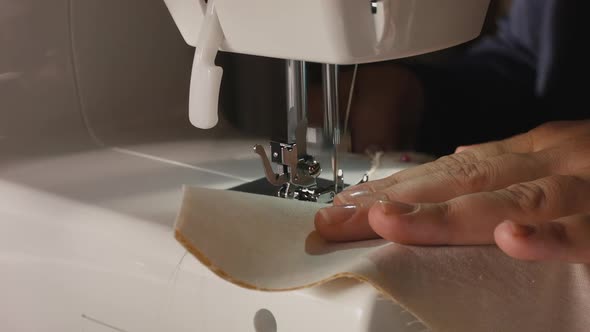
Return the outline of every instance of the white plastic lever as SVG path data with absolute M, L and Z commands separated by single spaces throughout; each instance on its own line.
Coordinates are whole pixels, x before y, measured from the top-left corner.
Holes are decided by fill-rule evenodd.
M 197 41 L 196 48 L 191 77 L 189 101 L 189 120 L 196 127 L 203 129 L 209 129 L 215 126 L 218 121 L 218 108 L 219 94 L 223 70 L 221 67 L 215 66 L 215 59 L 219 48 L 224 39 L 224 35 L 222 31 L 215 7 L 215 0 L 209 0 Z

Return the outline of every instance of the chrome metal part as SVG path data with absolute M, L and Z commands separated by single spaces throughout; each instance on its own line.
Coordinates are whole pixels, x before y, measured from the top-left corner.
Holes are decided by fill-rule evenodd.
M 307 114 L 306 81 L 305 63 L 300 61 L 287 60 L 286 64 L 287 106 L 287 134 L 278 141 L 270 141 L 270 160 L 261 145 L 255 145 L 254 150 L 262 160 L 265 176 L 271 184 L 280 187 L 277 192 L 278 197 L 325 203 L 332 202 L 336 194 L 342 190 L 344 184 L 342 171 L 338 166 L 338 146 L 340 142 L 340 128 L 338 108 L 338 67 L 334 65 L 323 65 L 324 107 L 324 130 L 325 140 L 330 146 L 332 155 L 333 185 L 323 188 L 319 187 L 316 179 L 322 171 L 320 164 L 311 156 L 307 154 L 307 129 L 308 125 Z M 272 162 L 278 166 L 278 174 L 273 169 Z
M 307 113 L 307 92 L 305 62 L 292 60 L 286 60 L 287 110 L 287 141 L 286 143 L 295 143 L 299 145 L 298 157 L 304 157 L 307 153 L 307 142 L 306 137 L 308 124 Z
M 331 158 L 334 184 L 334 191 L 337 193 L 342 190 L 343 182 L 339 179 L 343 176 L 338 175 L 343 171 L 339 168 L 338 159 L 338 147 L 340 143 L 341 136 L 339 115 L 338 94 L 338 66 L 330 64 L 322 64 L 324 107 L 324 129 L 325 141 L 331 143 L 332 154 Z
M 270 162 L 263 147 L 260 145 L 255 145 L 253 149 L 255 153 L 259 155 L 263 164 L 264 173 L 268 181 L 273 185 L 277 186 L 281 186 L 288 182 L 288 174 L 275 174 L 273 170 Z

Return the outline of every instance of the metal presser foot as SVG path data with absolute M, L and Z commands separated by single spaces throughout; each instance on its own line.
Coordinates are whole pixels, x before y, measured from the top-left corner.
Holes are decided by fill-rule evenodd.
M 259 155 L 262 162 L 265 178 L 233 188 L 233 190 L 276 196 L 289 199 L 325 203 L 331 203 L 336 195 L 344 188 L 343 172 L 338 163 L 338 146 L 340 142 L 340 131 L 338 107 L 338 69 L 336 65 L 322 64 L 324 103 L 324 150 L 331 150 L 333 177 L 332 181 L 319 178 L 322 169 L 319 162 L 313 157 L 307 153 L 307 108 L 305 63 L 300 61 L 286 60 L 287 111 L 274 113 L 277 134 L 273 135 L 270 145 L 270 159 L 266 153 L 264 147 L 258 145 L 254 145 L 254 152 Z M 361 182 L 366 182 L 369 178 L 365 176 Z M 276 173 L 273 169 L 273 163 L 277 166 Z
M 343 170 L 339 169 L 337 173 L 337 182 L 317 177 L 321 172 L 321 166 L 313 157 L 297 158 L 297 145 L 275 144 L 271 143 L 271 152 L 275 147 L 275 151 L 271 153 L 271 159 L 268 158 L 264 148 L 260 145 L 254 145 L 254 152 L 260 156 L 263 166 L 265 177 L 230 189 L 230 190 L 274 196 L 289 199 L 294 199 L 305 201 L 323 203 L 332 203 L 335 196 L 343 189 L 347 186 L 344 182 Z M 278 174 L 274 172 L 271 165 L 271 161 L 279 163 L 279 168 L 283 173 Z M 368 181 L 369 177 L 365 174 L 357 184 L 363 183 Z M 281 159 L 287 164 L 280 164 Z
M 299 158 L 296 144 L 281 144 L 271 143 L 272 161 L 283 167 L 283 174 L 275 174 L 272 169 L 271 162 L 267 156 L 264 148 L 260 145 L 254 146 L 254 150 L 260 157 L 262 161 L 265 174 L 267 181 L 274 186 L 279 188 L 277 192 L 277 196 L 284 198 L 296 199 L 306 201 L 326 203 L 331 202 L 337 193 L 334 188 L 343 188 L 343 172 L 340 170 L 336 185 L 332 184 L 326 180 L 329 185 L 323 187 L 319 185 L 318 177 L 321 172 L 321 166 L 313 157 L 306 155 Z
M 271 152 L 271 159 L 268 158 L 264 148 L 260 145 L 254 145 L 254 152 L 260 156 L 263 166 L 265 177 L 260 179 L 231 188 L 230 190 L 274 196 L 289 199 L 295 199 L 304 201 L 324 203 L 331 203 L 338 192 L 334 190 L 337 187 L 341 189 L 344 188 L 343 173 L 341 169 L 338 173 L 338 182 L 336 186 L 333 181 L 323 179 L 318 177 L 321 172 L 321 166 L 313 157 L 309 156 L 302 158 L 297 158 L 297 145 L 275 144 L 271 143 L 271 146 L 278 147 L 278 151 Z M 278 174 L 273 171 L 271 161 L 279 164 L 278 169 L 283 172 Z M 276 161 L 283 160 L 284 164 Z

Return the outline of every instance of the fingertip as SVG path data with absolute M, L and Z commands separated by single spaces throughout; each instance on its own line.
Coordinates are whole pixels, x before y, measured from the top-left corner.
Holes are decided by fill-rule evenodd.
M 510 221 L 504 221 L 497 226 L 494 231 L 494 238 L 497 245 L 503 252 L 512 257 L 521 260 L 529 260 L 533 261 L 549 259 L 552 257 L 551 251 L 547 250 L 547 246 L 539 236 L 539 230 L 535 227 L 531 225 L 524 225 Z
M 395 207 L 392 202 L 386 201 L 377 201 L 370 209 L 368 215 L 368 222 L 370 226 L 375 232 L 377 234 L 383 238 L 396 243 L 409 244 L 415 241 L 414 237 L 412 235 L 412 228 L 407 219 L 403 215 L 397 214 L 393 211 Z
M 339 233 L 337 225 L 344 222 L 352 216 L 355 212 L 353 208 L 347 209 L 343 206 L 341 207 L 327 207 L 319 209 L 314 218 L 314 225 L 316 230 L 320 235 L 323 238 L 329 241 L 339 241 Z M 343 213 L 348 213 L 348 216 Z
M 523 253 L 526 252 L 526 244 L 522 242 L 522 238 L 515 238 L 513 231 L 513 222 L 509 221 L 504 221 L 497 226 L 494 230 L 494 237 L 496 245 L 504 252 L 508 255 L 514 258 L 520 259 L 524 259 Z
M 354 206 L 335 206 L 320 209 L 316 214 L 314 218 L 314 225 L 316 230 L 321 237 L 328 241 L 334 242 L 355 241 L 377 238 L 378 236 L 369 226 L 367 220 L 367 209 Z
M 324 222 L 323 221 L 325 217 L 322 214 L 321 210 L 315 214 L 314 221 L 314 227 L 320 236 L 326 240 L 329 240 L 329 233 L 325 232 Z
M 325 227 L 323 226 L 327 223 L 327 219 L 328 217 L 325 211 L 325 208 L 321 208 L 323 209 L 318 210 L 315 215 L 314 218 L 314 225 L 316 229 L 316 230 L 321 231 L 319 230 Z

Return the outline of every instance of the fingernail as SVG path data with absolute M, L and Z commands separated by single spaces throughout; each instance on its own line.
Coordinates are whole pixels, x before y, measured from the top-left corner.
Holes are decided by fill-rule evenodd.
M 359 206 L 364 206 L 371 205 L 375 202 L 379 200 L 387 201 L 388 199 L 387 195 L 382 192 L 377 192 L 366 190 L 361 190 L 359 191 L 342 192 L 338 195 L 337 195 L 334 201 L 339 204 L 351 205 L 352 204 Z
M 336 196 L 334 200 L 334 201 L 339 203 L 342 204 L 349 204 L 356 199 L 369 196 L 372 193 L 368 190 L 355 190 L 351 189 L 347 191 L 343 191 Z
M 388 215 L 396 215 L 407 214 L 415 211 L 417 206 L 393 201 L 379 201 L 377 202 L 383 214 Z
M 510 221 L 509 222 L 511 226 L 513 235 L 519 237 L 528 237 L 532 235 L 536 232 L 536 227 L 535 227 L 531 225 L 518 224 L 514 222 Z
M 341 206 L 336 206 L 326 207 L 319 210 L 320 217 L 318 222 L 325 225 L 331 225 L 340 224 L 345 222 L 351 219 L 353 215 L 357 212 L 357 205 L 343 205 Z

